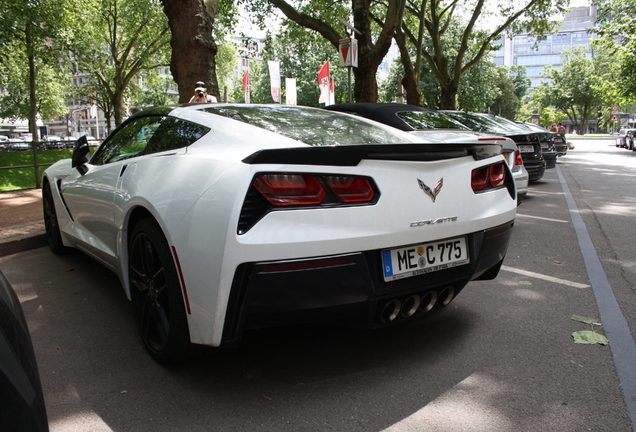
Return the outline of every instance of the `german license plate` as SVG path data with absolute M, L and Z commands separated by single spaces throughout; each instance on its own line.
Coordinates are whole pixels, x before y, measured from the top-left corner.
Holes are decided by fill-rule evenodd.
M 414 276 L 467 264 L 469 259 L 466 237 L 458 237 L 446 240 L 425 243 L 399 248 L 382 251 L 383 270 L 385 282 Z
M 525 153 L 530 153 L 534 152 L 534 146 L 532 145 L 519 145 L 518 147 L 520 152 Z

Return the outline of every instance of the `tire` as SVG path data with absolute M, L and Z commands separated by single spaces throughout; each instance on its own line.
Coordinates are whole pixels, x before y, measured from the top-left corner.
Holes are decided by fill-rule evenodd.
M 147 351 L 158 363 L 171 364 L 178 363 L 191 359 L 204 348 L 190 343 L 188 324 L 178 276 L 169 246 L 158 223 L 151 217 L 139 222 L 133 230 L 129 243 L 129 276 L 131 295 L 137 325 Z
M 51 187 L 48 181 L 45 181 L 42 188 L 43 215 L 46 234 L 49 246 L 52 252 L 57 255 L 62 255 L 67 253 L 72 249 L 65 246 L 64 245 L 61 237 L 55 205 L 52 194 Z

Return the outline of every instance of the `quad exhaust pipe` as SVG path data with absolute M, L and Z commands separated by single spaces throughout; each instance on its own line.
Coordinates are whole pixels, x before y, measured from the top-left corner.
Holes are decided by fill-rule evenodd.
M 433 289 L 422 294 L 414 294 L 402 299 L 392 299 L 385 304 L 380 313 L 380 319 L 382 323 L 389 323 L 395 320 L 399 317 L 408 318 L 419 312 L 426 313 L 432 310 L 435 306 L 444 307 L 448 305 L 455 298 L 455 287 L 449 286 L 437 292 Z
M 440 307 L 444 307 L 448 305 L 454 299 L 455 295 L 455 290 L 453 286 L 451 286 L 444 288 L 439 294 L 439 296 L 437 302 L 437 303 Z

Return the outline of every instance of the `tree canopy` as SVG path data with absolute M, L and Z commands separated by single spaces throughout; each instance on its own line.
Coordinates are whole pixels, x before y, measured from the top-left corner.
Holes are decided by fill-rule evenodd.
M 634 17 L 634 2 L 630 0 L 597 0 L 597 18 L 595 32 L 598 36 L 596 43 L 606 49 L 608 54 L 614 57 L 614 63 L 616 70 L 611 83 L 613 90 L 606 87 L 605 90 L 613 93 L 613 103 L 619 103 L 623 105 L 636 98 L 636 58 L 634 54 L 636 50 L 636 21 Z
M 340 21 L 352 18 L 352 23 L 356 30 L 355 37 L 358 42 L 358 67 L 352 68 L 355 79 L 353 91 L 355 100 L 359 102 L 373 102 L 377 100 L 378 92 L 376 77 L 377 70 L 389 49 L 396 30 L 400 24 L 404 8 L 405 0 L 388 0 L 381 5 L 365 0 L 353 0 L 349 1 L 339 0 L 327 4 L 322 0 L 309 0 L 305 2 L 292 4 L 284 0 L 245 0 L 244 6 L 255 15 L 262 23 L 271 16 L 274 7 L 281 11 L 290 21 L 319 34 L 337 50 L 340 40 L 348 36 L 348 30 Z M 378 8 L 378 12 L 371 14 L 371 6 Z
M 71 14 L 73 3 L 62 0 L 33 0 L 26 2 L 19 0 L 5 0 L 3 4 L 3 12 L 0 18 L 0 83 L 7 92 L 0 100 L 0 116 L 29 119 L 29 129 L 35 140 L 38 136 L 36 122 L 38 113 L 45 119 L 63 112 L 68 78 L 64 73 L 68 57 L 67 42 L 74 25 Z
M 423 1 L 408 0 L 406 12 L 410 19 L 404 19 L 401 29 L 403 35 L 396 37 L 406 70 L 405 80 L 417 79 L 416 71 L 408 72 L 409 67 L 416 67 L 424 58 L 441 87 L 440 109 L 456 109 L 457 95 L 462 77 L 488 53 L 492 50 L 506 30 L 509 36 L 522 32 L 538 35 L 542 35 L 552 30 L 555 23 L 550 17 L 565 10 L 568 0 L 527 0 L 519 2 L 488 2 L 484 0 L 472 0 L 464 3 L 458 0 Z M 412 63 L 409 45 L 415 48 L 416 62 Z M 408 95 L 409 103 L 418 103 L 418 95 Z M 404 82 L 407 90 L 417 88 L 412 84 Z M 448 37 L 449 32 L 459 33 L 459 38 Z M 487 29 L 489 23 L 500 22 L 491 29 Z
M 107 99 L 112 106 L 116 125 L 120 124 L 125 118 L 126 111 L 125 94 L 134 78 L 138 78 L 141 72 L 148 71 L 161 66 L 168 66 L 170 32 L 167 19 L 160 5 L 154 0 L 83 0 L 84 9 L 80 12 L 90 24 L 82 27 L 73 43 L 73 49 L 79 70 L 93 76 L 99 84 L 99 91 L 103 93 L 101 97 Z M 94 92 L 97 90 L 86 87 L 86 91 Z
M 598 59 L 588 56 L 585 49 L 577 49 L 573 51 L 563 53 L 565 58 L 562 67 L 558 69 L 551 67 L 545 68 L 544 75 L 549 81 L 544 82 L 530 95 L 544 107 L 552 106 L 557 110 L 568 116 L 569 120 L 574 124 L 579 134 L 586 134 L 589 121 L 596 116 L 598 107 L 602 105 L 604 99 L 594 88 L 595 84 L 605 72 L 606 64 Z

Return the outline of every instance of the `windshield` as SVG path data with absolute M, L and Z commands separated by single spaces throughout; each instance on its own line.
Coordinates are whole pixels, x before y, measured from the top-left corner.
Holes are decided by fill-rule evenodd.
M 409 111 L 403 111 L 396 113 L 398 117 L 414 129 L 417 130 L 442 129 L 452 129 L 471 130 L 463 124 L 444 114 L 437 112 Z
M 261 128 L 313 146 L 353 145 L 374 144 L 395 144 L 413 142 L 407 135 L 397 131 L 393 132 L 358 118 L 330 111 L 301 107 L 277 106 L 247 106 L 222 106 L 203 108 L 204 111 L 247 123 Z

